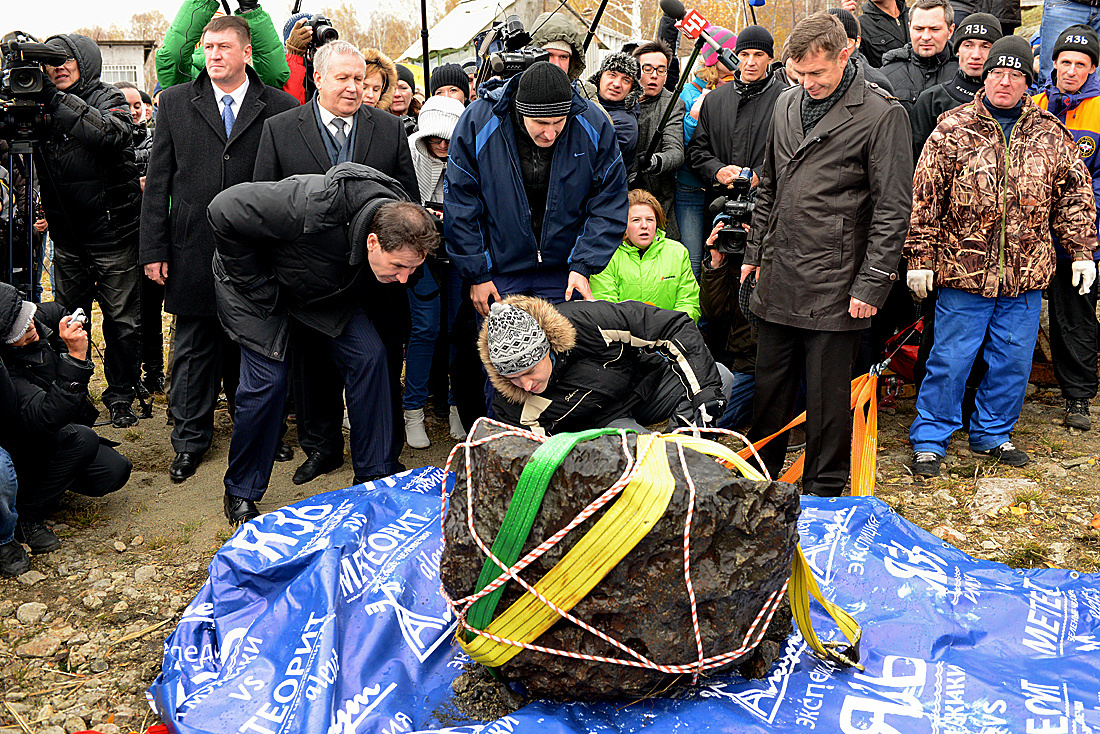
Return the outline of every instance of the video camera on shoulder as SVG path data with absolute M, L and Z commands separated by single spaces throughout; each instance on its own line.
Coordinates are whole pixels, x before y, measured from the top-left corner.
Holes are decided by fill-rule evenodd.
M 540 47 L 530 45 L 531 39 L 518 16 L 513 14 L 507 16 L 503 22 L 496 23 L 482 41 L 475 41 L 479 48 L 486 39 L 489 43 L 486 59 L 490 75 L 506 79 L 524 71 L 538 61 L 549 61 L 549 53 Z
M 709 207 L 710 212 L 715 215 L 712 227 L 722 223 L 725 227 L 717 234 L 716 249 L 724 255 L 743 255 L 746 249 L 748 233 L 744 226 L 750 226 L 755 206 L 754 197 L 750 185 L 752 171 L 748 168 L 742 168 L 741 172 L 729 185 L 731 195 L 719 197 L 712 202 Z
M 0 38 L 0 137 L 11 141 L 43 139 L 47 132 L 47 121 L 46 108 L 37 98 L 44 88 L 46 78 L 44 65 L 63 65 L 68 57 L 65 52 L 39 42 L 32 36 L 21 31 L 13 31 Z

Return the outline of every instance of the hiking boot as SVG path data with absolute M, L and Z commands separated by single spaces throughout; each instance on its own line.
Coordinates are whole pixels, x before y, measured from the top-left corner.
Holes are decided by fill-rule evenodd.
M 911 467 L 914 476 L 929 477 L 934 477 L 939 476 L 941 469 L 941 462 L 943 457 L 932 452 L 916 452 Z
M 1091 424 L 1089 400 L 1084 398 L 1076 399 L 1066 399 L 1066 404 L 1063 422 L 1065 426 L 1085 431 L 1090 430 Z
M 28 571 L 31 566 L 29 557 L 25 550 L 19 542 L 14 539 L 0 546 L 0 576 L 13 577 L 18 576 Z
M 451 438 L 457 440 L 463 440 L 467 437 L 457 406 L 449 406 L 449 430 Z
M 1025 452 L 1016 448 L 1011 441 L 1006 441 L 1000 445 L 987 450 L 979 450 L 971 448 L 972 453 L 988 456 L 997 460 L 1007 465 L 1015 467 L 1021 467 L 1029 463 L 1030 459 L 1029 455 Z
M 804 428 L 800 426 L 789 430 L 788 435 L 788 442 L 787 453 L 791 453 L 804 450 L 806 447 L 806 433 Z
M 404 417 L 406 441 L 410 447 L 417 449 L 424 449 L 430 447 L 430 441 L 426 433 L 425 424 L 424 408 L 409 410 L 404 410 Z
M 61 543 L 57 537 L 44 523 L 36 521 L 27 521 L 19 520 L 15 530 L 15 540 L 25 543 L 30 546 L 31 552 L 35 554 L 48 553 L 60 547 Z

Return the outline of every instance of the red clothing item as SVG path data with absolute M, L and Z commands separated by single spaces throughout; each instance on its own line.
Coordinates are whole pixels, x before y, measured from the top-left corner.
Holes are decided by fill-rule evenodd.
M 305 85 L 306 69 L 303 57 L 292 53 L 286 52 L 286 60 L 290 70 L 290 76 L 283 87 L 283 91 L 291 95 L 297 99 L 300 104 L 305 104 Z

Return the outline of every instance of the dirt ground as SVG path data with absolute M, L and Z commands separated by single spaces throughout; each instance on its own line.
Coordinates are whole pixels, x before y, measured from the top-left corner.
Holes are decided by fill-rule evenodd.
M 0 582 L 0 731 L 59 734 L 93 728 L 105 733 L 140 731 L 156 721 L 143 696 L 160 669 L 162 642 L 205 579 L 208 560 L 232 533 L 222 513 L 222 482 L 231 428 L 226 411 L 218 411 L 215 442 L 194 476 L 182 484 L 170 483 L 166 472 L 173 457 L 163 395 L 157 399 L 153 417 L 130 429 L 100 428 L 135 465 L 131 480 L 123 490 L 102 499 L 69 496 L 53 527 L 64 542 L 59 552 L 33 558 L 31 574 Z M 1100 571 L 1100 533 L 1089 524 L 1100 509 L 1100 481 L 1095 464 L 1100 451 L 1100 431 L 1076 432 L 1061 426 L 1062 402 L 1056 390 L 1031 387 L 1014 440 L 1034 457 L 1030 465 L 1017 470 L 970 455 L 962 435 L 951 445 L 943 477 L 927 482 L 913 479 L 907 467 L 911 456 L 906 435 L 914 414 L 911 398 L 880 410 L 877 496 L 911 521 L 975 556 L 1019 567 L 1062 567 L 1088 572 Z M 317 493 L 348 486 L 353 478 L 349 459 L 342 468 L 299 488 L 290 477 L 304 457 L 298 448 L 293 462 L 275 464 L 271 488 L 259 507 L 268 511 Z M 972 506 L 977 482 L 984 477 L 1031 479 L 1035 484 L 1022 488 L 996 514 L 978 515 Z M 406 466 L 443 465 L 454 442 L 448 438 L 445 417 L 427 410 L 431 449 L 403 451 Z

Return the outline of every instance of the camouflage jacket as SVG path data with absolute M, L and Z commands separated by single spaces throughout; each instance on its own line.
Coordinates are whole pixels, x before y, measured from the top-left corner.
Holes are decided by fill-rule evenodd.
M 1001 127 L 983 105 L 984 90 L 973 101 L 942 114 L 919 159 L 914 178 L 911 223 L 904 251 L 910 269 L 933 269 L 936 285 L 966 291 L 989 297 L 1010 296 L 1047 287 L 1054 273 L 1056 256 L 1051 239 L 1051 228 L 1074 259 L 1089 259 L 1096 248 L 1096 208 L 1089 175 L 1079 157 L 1073 137 L 1057 119 L 1025 95 L 1023 110 L 1007 144 Z

